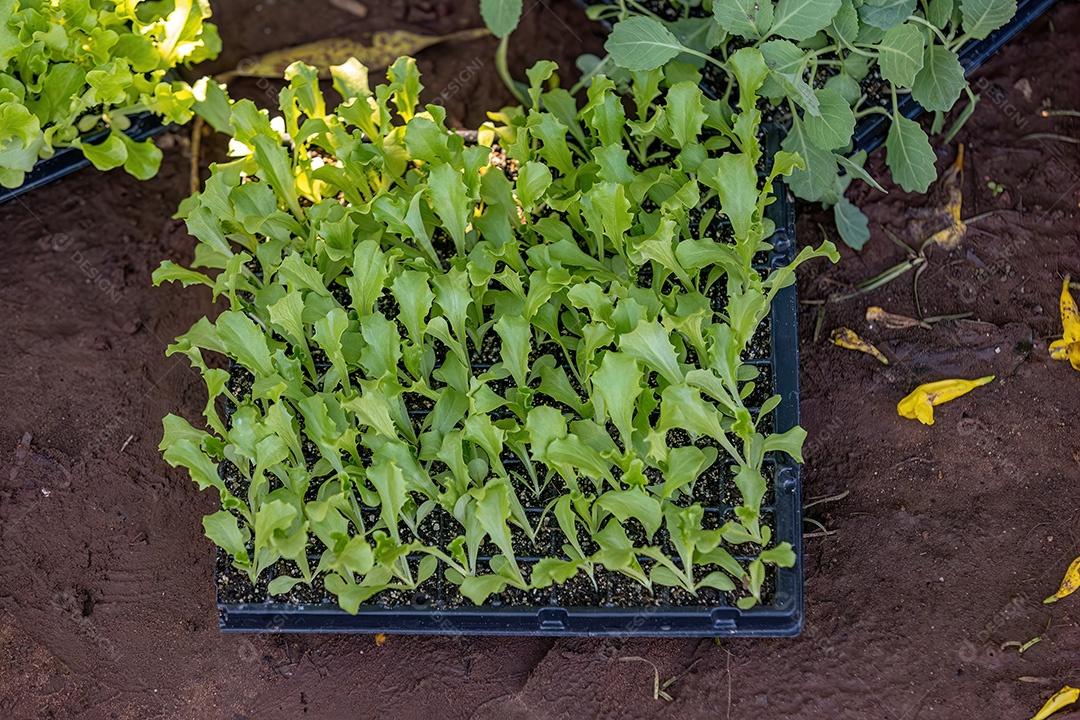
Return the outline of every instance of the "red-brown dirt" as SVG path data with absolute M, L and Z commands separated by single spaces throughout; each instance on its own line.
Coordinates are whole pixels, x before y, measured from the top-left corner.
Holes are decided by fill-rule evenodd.
M 1025 135 L 1050 132 L 1080 139 L 1077 119 L 1039 116 L 1041 107 L 1080 108 L 1080 7 L 1062 2 L 974 75 L 982 101 L 957 140 L 965 143 L 964 215 L 976 219 L 958 251 L 933 250 L 918 289 L 925 315 L 972 313 L 970 319 L 903 331 L 869 329 L 863 317 L 867 304 L 915 315 L 911 275 L 863 297 L 831 304 L 815 341 L 818 306 L 805 305 L 801 313 L 803 413 L 809 435 L 804 497 L 848 495 L 807 509 L 826 529 L 806 525 L 807 626 L 797 640 L 627 640 L 392 637 L 379 647 L 370 636 L 237 636 L 217 632 L 211 547 L 199 524 L 215 500 L 164 464 L 155 448 L 168 411 L 196 417 L 204 401 L 202 384 L 182 359 L 164 357 L 166 344 L 212 308 L 207 293 L 149 286 L 152 269 L 165 257 L 188 261 L 193 241 L 171 214 L 188 190 L 188 129 L 165 136 L 166 158 L 161 174 L 149 182 L 87 170 L 0 207 L 0 527 L 0 716 L 7 718 L 399 718 L 879 718 L 895 720 L 1027 718 L 1062 684 L 1080 685 L 1078 598 L 1042 605 L 1080 549 L 1079 504 L 1071 495 L 1080 477 L 1080 373 L 1048 358 L 1047 345 L 1061 329 L 1056 302 L 1064 274 L 1080 277 L 1080 158 L 1073 143 Z M 215 72 L 265 51 L 325 38 L 400 27 L 432 35 L 480 25 L 475 2 L 399 0 L 370 4 L 363 21 L 324 1 L 214 2 L 226 49 Z M 868 210 L 874 237 L 861 254 L 848 251 L 838 266 L 813 265 L 799 279 L 802 299 L 824 299 L 905 259 L 885 231 L 915 245 L 935 229 L 927 220 L 941 198 L 910 196 L 891 186 L 887 197 L 864 186 L 851 194 Z M 491 65 L 495 41 L 439 45 L 419 55 L 429 99 L 445 92 L 450 117 L 468 127 L 509 100 Z M 577 53 L 598 50 L 603 37 L 571 2 L 533 5 L 511 45 L 514 72 L 544 56 L 570 68 Z M 939 409 L 931 428 L 897 417 L 895 403 L 921 381 L 993 374 L 997 381 Z M 855 329 L 891 356 L 890 366 L 828 344 L 828 332 L 842 324 Z M 818 243 L 821 217 L 806 209 L 799 220 L 800 242 Z M 233 92 L 266 102 L 277 86 L 242 79 Z M 653 700 L 653 669 L 649 661 L 674 700 Z M 1037 637 L 1044 639 L 1020 655 L 1013 644 Z M 940 146 L 942 168 L 952 161 L 956 148 Z M 996 198 L 988 181 L 1005 187 Z

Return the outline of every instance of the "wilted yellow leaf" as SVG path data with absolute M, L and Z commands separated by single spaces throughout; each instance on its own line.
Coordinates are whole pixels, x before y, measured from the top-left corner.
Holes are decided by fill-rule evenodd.
M 1057 592 L 1044 600 L 1044 604 L 1048 603 L 1052 603 L 1071 594 L 1080 588 L 1080 556 L 1072 562 L 1068 568 Z
M 946 205 L 946 209 L 950 216 L 950 225 L 944 229 L 931 236 L 930 241 L 948 251 L 955 249 L 965 235 L 967 227 L 961 218 L 962 206 L 962 190 L 964 145 L 960 144 L 955 162 L 943 176 L 942 183 L 948 193 L 949 199 Z
M 899 414 L 903 417 L 920 420 L 925 425 L 934 425 L 933 407 L 944 403 L 963 395 L 977 387 L 985 385 L 994 380 L 995 376 L 991 375 L 974 380 L 951 379 L 928 383 L 919 386 L 911 393 L 898 403 L 897 408 Z
M 864 340 L 853 331 L 846 327 L 842 327 L 834 330 L 831 336 L 831 341 L 836 345 L 843 348 L 857 351 L 872 355 L 884 364 L 888 364 L 888 359 L 872 344 Z
M 1063 328 L 1063 338 L 1052 343 L 1049 348 L 1052 359 L 1069 360 L 1075 370 L 1080 370 L 1080 312 L 1069 288 L 1070 278 L 1067 274 L 1063 282 L 1060 298 L 1060 311 Z
M 948 251 L 950 251 L 958 247 L 966 232 L 967 226 L 962 220 L 954 219 L 949 226 L 931 236 L 930 241 Z
M 383 633 L 376 634 L 374 639 L 376 645 L 380 647 L 386 643 L 387 639 L 387 635 Z
M 1031 720 L 1044 720 L 1057 711 L 1074 703 L 1080 698 L 1080 689 L 1067 686 L 1065 686 L 1051 697 L 1037 714 Z
M 426 36 L 399 30 L 372 33 L 370 44 L 364 44 L 350 38 L 330 38 L 268 53 L 251 61 L 241 63 L 229 76 L 281 78 L 287 67 L 297 61 L 316 67 L 323 78 L 330 78 L 329 68 L 333 65 L 340 65 L 353 56 L 368 69 L 388 68 L 400 56 L 412 56 L 421 50 L 439 43 L 458 40 L 468 40 L 491 35 L 487 28 L 476 28 L 439 36 Z
M 865 317 L 867 322 L 891 329 L 904 329 L 912 327 L 921 327 L 925 329 L 930 329 L 930 325 L 920 320 L 906 316 L 890 313 L 880 307 L 872 306 L 867 308 Z

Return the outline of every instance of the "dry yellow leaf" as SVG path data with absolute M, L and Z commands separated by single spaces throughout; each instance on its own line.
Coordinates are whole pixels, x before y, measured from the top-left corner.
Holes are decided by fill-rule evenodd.
M 879 325 L 889 329 L 904 329 L 914 327 L 921 327 L 925 329 L 932 328 L 929 324 L 917 319 L 906 316 L 890 313 L 877 306 L 872 306 L 867 308 L 866 313 L 866 321 L 871 324 Z
M 383 633 L 376 634 L 374 639 L 376 645 L 380 647 L 386 643 L 387 639 L 387 635 Z
M 985 385 L 994 380 L 995 376 L 991 375 L 974 380 L 951 379 L 927 383 L 919 386 L 911 393 L 899 402 L 897 406 L 898 413 L 903 417 L 920 420 L 925 425 L 934 425 L 933 407 L 942 404 L 965 394 L 977 387 Z
M 355 58 L 369 69 L 387 68 L 400 56 L 412 56 L 421 50 L 440 43 L 458 40 L 469 40 L 491 35 L 487 28 L 476 28 L 439 36 L 426 36 L 399 30 L 373 33 L 369 45 L 347 38 L 330 38 L 268 53 L 252 60 L 240 64 L 227 76 L 280 78 L 293 62 L 300 61 L 317 68 L 321 77 L 330 78 L 329 66 L 342 64 L 350 58 Z
M 1070 277 L 1066 275 L 1063 282 L 1060 298 L 1060 311 L 1063 328 L 1063 338 L 1052 343 L 1049 348 L 1052 359 L 1069 360 L 1074 369 L 1080 370 L 1080 311 L 1069 289 Z
M 962 220 L 952 220 L 949 226 L 931 236 L 930 241 L 948 251 L 950 251 L 958 247 L 966 232 L 967 226 Z
M 1031 720 L 1044 720 L 1059 710 L 1076 702 L 1080 695 L 1080 689 L 1067 686 L 1065 686 L 1051 697 L 1044 705 L 1037 714 Z
M 888 359 L 872 344 L 864 340 L 849 328 L 842 327 L 834 330 L 831 335 L 831 341 L 836 345 L 840 347 L 865 353 L 871 355 L 884 364 L 888 364 Z
M 1044 604 L 1055 602 L 1071 594 L 1080 588 L 1080 556 L 1072 562 L 1068 568 L 1057 592 L 1044 600 Z
M 946 189 L 949 197 L 946 208 L 950 216 L 950 225 L 944 229 L 931 236 L 930 241 L 948 251 L 955 249 L 966 233 L 966 224 L 961 220 L 962 204 L 962 190 L 964 145 L 960 144 L 955 162 L 943 176 L 942 182 Z

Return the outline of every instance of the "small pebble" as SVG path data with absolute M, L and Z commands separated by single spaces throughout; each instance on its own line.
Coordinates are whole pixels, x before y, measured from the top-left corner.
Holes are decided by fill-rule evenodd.
M 1033 90 L 1030 82 L 1027 78 L 1022 78 L 1013 85 L 1013 88 L 1020 92 L 1026 101 L 1031 102 L 1033 98 Z

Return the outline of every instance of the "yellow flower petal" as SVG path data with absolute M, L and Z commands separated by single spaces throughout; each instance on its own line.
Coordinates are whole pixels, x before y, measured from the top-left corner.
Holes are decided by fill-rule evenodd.
M 916 419 L 927 425 L 934 425 L 933 407 L 949 401 L 965 394 L 975 388 L 987 384 L 996 377 L 992 375 L 972 380 L 956 379 L 942 380 L 921 385 L 900 401 L 897 406 L 897 410 L 900 416 L 912 419 Z
M 925 392 L 920 389 L 917 389 L 899 402 L 897 408 L 899 415 L 912 419 L 917 419 L 925 424 L 930 425 L 934 424 L 932 407 Z
M 1080 698 L 1080 689 L 1067 686 L 1065 686 L 1051 697 L 1037 714 L 1031 720 L 1044 720 L 1057 711 L 1074 703 Z
M 923 403 L 916 408 L 916 416 L 919 421 L 927 425 L 934 425 L 934 420 L 933 405 L 930 403 Z
M 1080 556 L 1072 562 L 1068 568 L 1057 592 L 1044 600 L 1044 604 L 1055 602 L 1071 594 L 1080 588 Z

